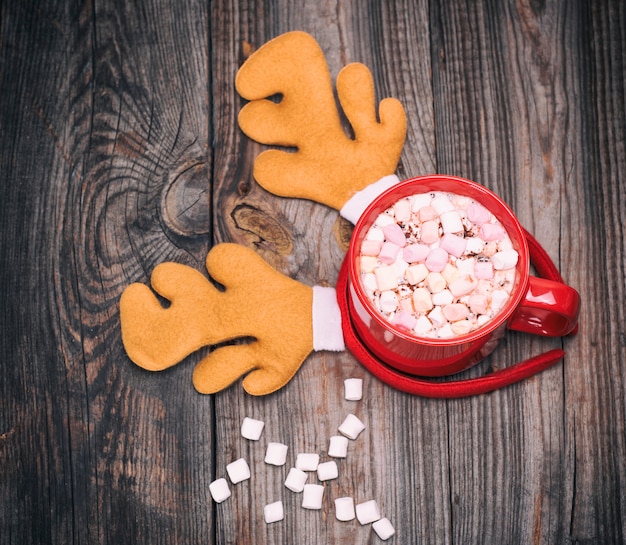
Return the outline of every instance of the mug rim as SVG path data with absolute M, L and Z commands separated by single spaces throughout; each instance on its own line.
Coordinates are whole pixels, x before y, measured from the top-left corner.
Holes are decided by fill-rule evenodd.
M 383 329 L 388 330 L 396 336 L 409 342 L 438 347 L 455 346 L 472 342 L 490 334 L 507 322 L 526 294 L 530 273 L 530 261 L 528 245 L 523 228 L 510 207 L 495 193 L 477 182 L 461 177 L 442 174 L 431 174 L 406 179 L 385 190 L 372 201 L 361 215 L 354 228 L 348 252 L 349 262 L 349 279 L 353 289 L 369 316 L 377 322 Z M 370 298 L 365 292 L 361 281 L 357 263 L 360 252 L 360 247 L 366 232 L 373 224 L 378 214 L 402 198 L 417 194 L 418 190 L 408 191 L 421 185 L 428 185 L 425 191 L 443 191 L 473 198 L 488 209 L 505 227 L 519 255 L 517 266 L 518 280 L 504 307 L 486 324 L 466 334 L 440 339 L 415 335 L 397 327 L 382 316 L 375 308 Z M 472 196 L 443 186 L 461 185 L 465 188 L 471 188 Z M 489 201 L 489 206 L 475 196 L 477 194 Z M 506 222 L 502 221 L 501 215 L 505 216 Z

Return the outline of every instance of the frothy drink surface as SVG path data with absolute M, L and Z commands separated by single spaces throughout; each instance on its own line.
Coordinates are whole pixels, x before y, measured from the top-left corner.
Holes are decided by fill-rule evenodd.
M 467 334 L 485 325 L 497 315 L 509 298 L 516 281 L 518 256 L 505 229 L 492 213 L 472 198 L 447 192 L 435 191 L 402 198 L 378 216 L 362 242 L 359 255 L 362 286 L 376 309 L 386 319 L 400 329 L 420 337 L 437 338 L 451 338 Z

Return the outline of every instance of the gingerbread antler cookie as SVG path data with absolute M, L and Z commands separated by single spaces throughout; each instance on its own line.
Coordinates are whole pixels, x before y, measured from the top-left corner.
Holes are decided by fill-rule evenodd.
M 244 344 L 231 344 L 219 346 L 203 358 L 194 370 L 193 384 L 200 393 L 214 393 L 228 386 L 238 378 L 247 374 L 243 382 L 244 389 L 254 395 L 269 394 L 287 383 L 313 348 L 313 338 L 311 313 L 313 289 L 277 272 L 252 250 L 235 244 L 221 244 L 211 249 L 206 260 L 206 267 L 211 277 L 226 288 L 222 291 L 217 288 L 200 272 L 190 267 L 175 263 L 164 263 L 157 266 L 152 273 L 151 284 L 155 292 L 168 301 L 169 305 L 164 307 L 148 286 L 137 283 L 130 285 L 123 293 L 120 304 L 123 343 L 130 358 L 139 366 L 154 372 L 173 366 L 195 351 L 206 346 L 214 346 L 237 339 L 250 340 Z
M 262 152 L 255 160 L 254 176 L 260 185 L 276 195 L 310 199 L 340 210 L 355 193 L 384 177 L 394 173 L 403 147 L 406 130 L 406 116 L 401 103 L 393 97 L 381 101 L 377 111 L 372 77 L 367 67 L 358 63 L 349 64 L 339 72 L 336 83 L 337 95 L 344 113 L 355 133 L 352 139 L 344 131 L 334 97 L 332 82 L 322 50 L 314 39 L 307 33 L 295 31 L 281 35 L 262 46 L 241 67 L 236 78 L 236 87 L 241 96 L 250 101 L 240 112 L 238 121 L 243 133 L 260 143 L 296 148 L 293 152 L 273 149 Z M 279 103 L 270 98 L 280 95 Z

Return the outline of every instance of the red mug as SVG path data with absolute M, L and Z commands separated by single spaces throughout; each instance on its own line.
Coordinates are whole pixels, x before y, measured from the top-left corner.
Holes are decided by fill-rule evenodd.
M 383 375 L 390 375 L 396 383 L 396 375 L 435 377 L 454 374 L 473 366 L 492 352 L 507 329 L 547 336 L 565 336 L 576 329 L 581 297 L 575 289 L 561 282 L 530 275 L 530 256 L 527 233 L 508 206 L 495 194 L 483 186 L 467 179 L 443 175 L 430 175 L 412 178 L 399 183 L 377 197 L 366 209 L 355 226 L 344 266 L 346 294 L 345 309 L 350 324 L 344 327 L 350 336 L 350 341 L 357 339 L 358 351 L 364 353 L 368 362 L 375 360 L 374 368 L 379 372 L 381 364 L 385 369 Z M 361 284 L 360 249 L 365 236 L 379 214 L 402 198 L 432 191 L 447 192 L 472 198 L 492 213 L 506 230 L 519 257 L 516 267 L 517 272 L 514 286 L 504 307 L 486 324 L 466 334 L 444 339 L 419 337 L 395 326 L 377 311 Z

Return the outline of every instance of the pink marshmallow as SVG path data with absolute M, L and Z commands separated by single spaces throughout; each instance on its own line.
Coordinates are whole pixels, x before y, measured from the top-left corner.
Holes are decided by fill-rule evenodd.
M 432 272 L 441 272 L 445 267 L 448 262 L 448 253 L 442 248 L 433 248 L 428 255 L 425 262 L 426 267 Z
M 483 294 L 474 294 L 469 297 L 468 303 L 472 312 L 477 315 L 484 314 L 488 312 L 489 301 L 487 296 Z
M 494 274 L 493 265 L 491 262 L 482 262 L 480 261 L 475 264 L 474 269 L 474 275 L 476 279 L 489 279 L 493 278 Z
M 424 206 L 418 210 L 418 216 L 421 222 L 424 222 L 433 220 L 437 217 L 437 213 L 433 207 L 429 206 Z
M 394 205 L 394 213 L 396 221 L 403 223 L 410 221 L 411 217 L 411 201 L 407 199 L 402 199 Z
M 441 239 L 440 243 L 440 247 L 450 254 L 458 258 L 464 253 L 466 248 L 467 244 L 466 240 L 462 237 L 455 235 L 451 233 L 446 233 Z
M 411 330 L 415 327 L 417 319 L 413 315 L 408 312 L 401 310 L 395 314 L 392 320 L 393 324 L 399 327 L 407 330 Z
M 476 284 L 470 280 L 464 277 L 461 277 L 450 284 L 448 288 L 452 294 L 456 297 L 460 297 L 469 293 L 473 290 Z
M 426 221 L 422 224 L 421 229 L 421 241 L 425 244 L 433 244 L 439 240 L 439 226 L 438 222 L 430 220 L 432 221 Z
M 391 242 L 395 244 L 400 247 L 404 247 L 406 244 L 406 237 L 400 226 L 396 222 L 391 224 L 387 225 L 383 228 L 383 232 L 385 236 L 386 241 Z
M 496 224 L 486 223 L 481 226 L 479 233 L 480 238 L 484 240 L 489 242 L 502 240 L 506 236 L 506 232 L 502 226 Z
M 362 241 L 361 250 L 361 254 L 365 256 L 378 256 L 379 253 L 382 247 L 382 241 L 372 240 L 366 239 Z
M 397 245 L 391 242 L 384 242 L 378 255 L 380 261 L 386 264 L 390 264 L 394 262 L 401 248 Z
M 423 244 L 416 243 L 404 247 L 403 252 L 403 259 L 409 263 L 424 262 L 430 251 L 430 248 Z
M 444 315 L 448 321 L 453 322 L 465 319 L 469 315 L 469 310 L 465 304 L 459 303 L 455 303 L 444 306 L 442 310 Z
M 481 205 L 477 203 L 470 203 L 467 208 L 466 215 L 469 221 L 476 225 L 480 226 L 489 221 L 490 217 L 490 212 L 486 208 Z

